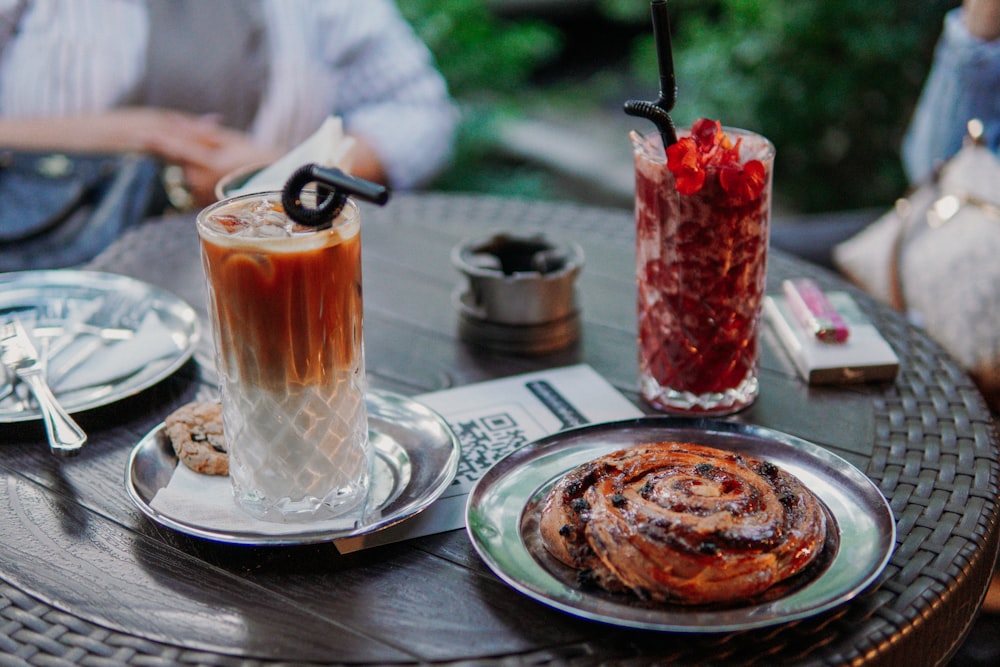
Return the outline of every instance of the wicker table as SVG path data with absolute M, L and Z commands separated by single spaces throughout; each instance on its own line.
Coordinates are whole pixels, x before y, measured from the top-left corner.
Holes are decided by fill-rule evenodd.
M 895 383 L 832 388 L 808 387 L 796 378 L 782 352 L 765 340 L 761 398 L 737 419 L 778 429 L 826 446 L 867 472 L 890 501 L 899 527 L 896 551 L 878 583 L 848 604 L 816 617 L 761 631 L 685 636 L 616 628 L 574 618 L 531 601 L 501 583 L 479 560 L 462 530 L 340 556 L 331 545 L 265 548 L 226 546 L 178 534 L 149 522 L 129 501 L 122 482 L 130 448 L 177 405 L 212 394 L 204 368 L 211 365 L 211 342 L 203 339 L 194 360 L 166 381 L 134 397 L 78 416 L 92 437 L 81 457 L 64 461 L 48 455 L 39 423 L 4 425 L 0 470 L 0 642 L 1 664 L 178 664 L 477 662 L 587 664 L 609 661 L 734 664 L 940 664 L 956 649 L 973 619 L 989 581 L 998 548 L 998 449 L 991 415 L 970 380 L 942 350 L 898 316 L 859 295 L 859 300 L 902 358 L 902 369 Z M 632 218 L 628 212 L 471 196 L 402 195 L 383 209 L 365 207 L 364 258 L 368 370 L 372 386 L 409 395 L 571 363 L 588 363 L 629 397 L 636 398 Z M 579 241 L 587 260 L 578 284 L 584 320 L 582 340 L 569 350 L 541 357 L 521 357 L 478 350 L 458 342 L 450 295 L 460 279 L 449 263 L 449 250 L 461 239 L 497 229 L 543 229 L 553 238 Z M 124 238 L 95 261 L 91 268 L 132 275 L 172 290 L 205 314 L 196 236 L 190 216 L 165 219 Z M 845 287 L 833 275 L 774 252 L 769 277 L 772 290 L 784 276 L 809 274 L 827 286 Z

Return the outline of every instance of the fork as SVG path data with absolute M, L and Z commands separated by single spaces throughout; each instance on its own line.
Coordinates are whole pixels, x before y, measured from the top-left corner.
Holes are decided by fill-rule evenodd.
M 43 419 L 51 451 L 56 454 L 64 456 L 76 455 L 87 439 L 86 434 L 58 402 L 45 380 L 45 372 L 37 353 L 20 320 L 15 319 L 0 326 L 0 360 L 22 381 L 27 384 L 37 400 Z
M 49 369 L 49 376 L 54 384 L 58 384 L 58 379 L 65 376 L 107 344 L 114 341 L 127 340 L 133 336 L 141 323 L 140 312 L 143 316 L 148 309 L 148 297 L 135 302 L 127 295 L 119 293 L 112 293 L 105 296 L 103 301 L 97 310 L 89 316 L 83 326 L 95 328 L 99 333 L 95 336 L 93 331 L 80 331 L 93 336 L 65 359 L 59 359 L 57 364 Z M 55 345 L 49 352 L 49 360 L 55 359 L 68 345 Z M 66 343 L 72 343 L 76 338 L 70 338 Z

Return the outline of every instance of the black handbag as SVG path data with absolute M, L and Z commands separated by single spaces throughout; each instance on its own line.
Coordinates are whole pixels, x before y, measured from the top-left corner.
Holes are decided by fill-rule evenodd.
M 155 158 L 140 154 L 81 154 L 11 150 L 0 149 L 0 271 L 59 268 L 79 265 L 94 257 L 130 227 L 165 210 L 167 202 L 161 180 L 161 165 Z

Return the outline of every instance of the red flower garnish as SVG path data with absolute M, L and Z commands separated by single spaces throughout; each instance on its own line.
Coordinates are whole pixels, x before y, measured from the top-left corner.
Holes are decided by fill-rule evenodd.
M 667 167 L 675 177 L 677 190 L 680 194 L 689 195 L 699 192 L 704 186 L 710 171 L 717 171 L 720 185 L 736 204 L 744 204 L 758 199 L 765 185 L 766 171 L 760 160 L 751 160 L 741 166 L 739 155 L 741 140 L 734 142 L 722 129 L 721 122 L 702 118 L 693 123 L 690 136 L 682 138 L 666 149 Z
M 766 173 L 764 166 L 759 160 L 751 160 L 741 167 L 722 167 L 719 171 L 719 181 L 722 188 L 733 200 L 735 204 L 745 204 L 758 199 L 765 185 Z
M 696 193 L 702 188 L 706 177 L 706 172 L 699 153 L 699 149 L 695 139 L 688 137 L 680 139 L 666 149 L 668 169 L 674 174 L 678 192 L 687 195 Z
M 721 122 L 707 119 L 701 118 L 692 125 L 691 136 L 694 137 L 702 153 L 709 157 L 715 150 L 720 148 L 724 150 L 732 148 L 732 144 L 728 136 L 722 131 Z

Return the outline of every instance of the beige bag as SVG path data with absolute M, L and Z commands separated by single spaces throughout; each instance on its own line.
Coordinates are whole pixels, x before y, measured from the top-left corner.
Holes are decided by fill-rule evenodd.
M 943 166 L 932 181 L 920 187 L 866 229 L 834 248 L 834 262 L 843 274 L 874 297 L 906 313 L 961 364 L 989 398 L 994 409 L 1000 409 L 1000 160 L 980 142 L 981 132 L 974 133 L 956 156 Z M 971 123 L 970 128 L 982 127 Z

